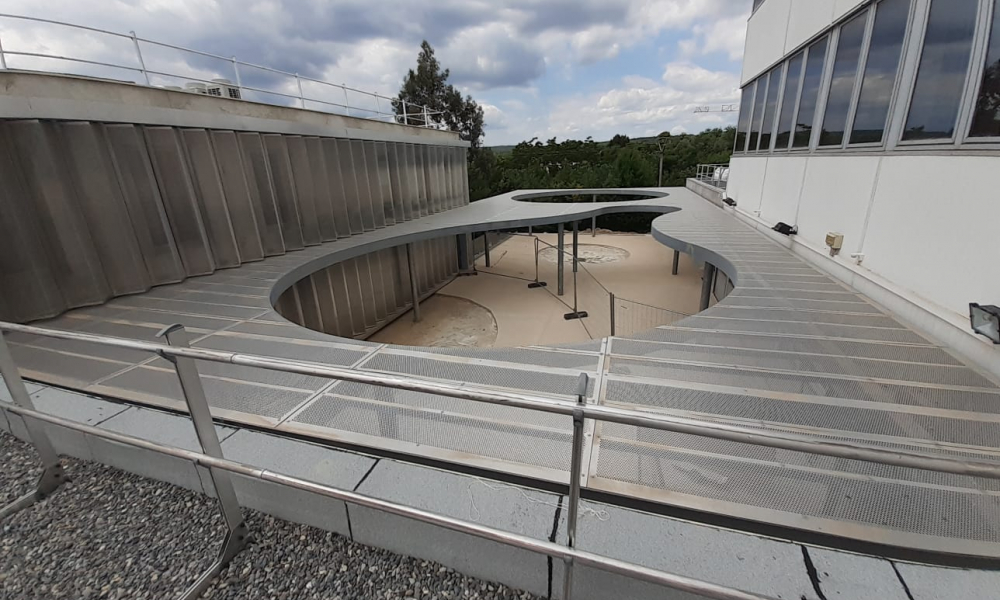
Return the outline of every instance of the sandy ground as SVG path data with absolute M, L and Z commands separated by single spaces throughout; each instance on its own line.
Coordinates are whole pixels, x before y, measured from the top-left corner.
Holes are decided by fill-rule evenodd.
M 586 257 L 585 270 L 577 274 L 577 308 L 589 312 L 591 316 L 583 320 L 565 320 L 564 316 L 573 304 L 572 265 L 567 259 L 564 296 L 556 298 L 556 250 L 543 250 L 539 265 L 539 278 L 549 284 L 548 289 L 529 289 L 526 284 L 535 278 L 534 240 L 525 236 L 514 236 L 491 251 L 492 267 L 487 270 L 483 257 L 477 261 L 478 276 L 458 278 L 422 305 L 423 321 L 414 325 L 409 312 L 370 338 L 376 342 L 431 346 L 491 346 L 504 347 L 582 342 L 610 334 L 608 289 L 618 297 L 688 314 L 697 313 L 701 285 L 700 268 L 682 253 L 678 277 L 670 273 L 673 252 L 648 235 L 598 233 L 596 237 L 580 232 L 581 257 Z M 630 313 L 636 313 L 634 327 L 653 326 L 657 316 L 646 309 L 619 302 L 618 334 L 627 326 Z M 555 234 L 540 234 L 540 239 L 553 245 L 557 242 Z M 570 251 L 571 235 L 566 235 L 566 248 Z M 458 299 L 472 301 L 463 305 Z

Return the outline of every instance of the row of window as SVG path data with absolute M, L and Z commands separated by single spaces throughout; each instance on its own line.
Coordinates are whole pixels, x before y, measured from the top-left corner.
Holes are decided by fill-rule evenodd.
M 953 142 L 960 122 L 968 122 L 967 137 L 982 141 L 1000 138 L 1000 0 L 994 0 L 980 20 L 980 0 L 880 0 L 866 7 L 835 29 L 743 88 L 736 146 L 736 152 L 755 152 L 875 146 L 884 145 L 895 107 L 907 109 L 898 139 L 902 143 Z M 905 83 L 900 75 L 907 60 L 913 61 L 915 76 Z M 915 24 L 923 25 L 920 43 L 905 44 L 914 37 Z M 963 111 L 963 101 L 971 95 L 976 99 L 970 110 Z M 974 56 L 977 45 L 985 55 L 980 63 Z M 975 44 L 977 33 L 988 36 L 984 44 Z M 974 66 L 983 66 L 981 77 Z M 981 21 L 986 29 L 976 32 Z

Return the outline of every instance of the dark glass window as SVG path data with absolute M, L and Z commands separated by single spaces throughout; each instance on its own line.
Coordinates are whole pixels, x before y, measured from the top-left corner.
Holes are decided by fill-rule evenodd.
M 953 137 L 970 60 L 973 37 L 976 25 L 978 0 L 932 0 L 916 81 L 902 140 L 949 139 Z
M 983 76 L 976 102 L 970 133 L 970 137 L 1000 136 L 1000 0 L 996 0 L 994 8 L 992 27 Z
M 783 150 L 788 148 L 791 137 L 791 133 L 802 74 L 802 70 L 804 62 L 804 55 L 800 52 L 789 61 L 776 138 L 775 150 Z
M 759 6 L 763 4 L 765 0 L 753 0 L 753 11 L 756 11 Z
M 867 11 L 847 22 L 841 28 L 828 99 L 819 144 L 821 146 L 838 146 L 842 144 L 849 110 L 857 74 L 860 55 L 865 32 L 867 15 Z
M 811 46 L 808 51 L 799 110 L 795 120 L 796 124 L 793 143 L 794 148 L 808 147 L 811 139 L 820 86 L 821 85 L 828 44 L 828 38 L 824 38 Z
M 769 81 L 768 90 L 763 116 L 762 127 L 760 136 L 759 151 L 766 151 L 770 150 L 774 122 L 778 99 L 781 87 L 781 67 L 779 66 L 772 70 L 768 77 Z
M 906 32 L 911 0 L 884 0 L 876 6 L 876 14 L 853 129 L 849 143 L 880 143 L 883 138 L 890 104 L 900 63 L 902 46 Z
M 749 137 L 748 151 L 755 151 L 759 140 L 759 136 L 761 128 L 761 123 L 763 119 L 763 112 L 768 80 L 765 75 L 757 79 L 754 106 L 752 115 L 751 126 Z
M 742 90 L 741 101 L 735 149 L 736 152 L 744 152 L 746 147 L 746 142 L 750 124 L 754 90 L 754 83 L 746 85 Z

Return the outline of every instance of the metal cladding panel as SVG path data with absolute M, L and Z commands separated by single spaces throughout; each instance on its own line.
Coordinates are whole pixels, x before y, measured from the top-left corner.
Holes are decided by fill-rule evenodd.
M 428 202 L 429 195 L 426 162 L 427 164 L 427 146 L 419 145 L 413 145 L 413 149 L 415 158 L 415 176 L 418 193 L 417 204 L 418 216 L 422 217 L 430 214 Z
M 210 138 L 227 207 L 241 261 L 246 262 L 261 260 L 264 256 L 261 231 L 258 225 L 258 219 L 263 219 L 258 196 L 256 201 L 252 200 L 246 177 L 246 172 L 235 134 L 230 131 L 211 131 Z
M 58 283 L 51 267 L 35 204 L 25 190 L 9 140 L 8 132 L 0 129 L 5 134 L 0 137 L 0 204 L 3 208 L 0 212 L 0 291 L 0 320 L 20 322 L 57 315 L 67 308 Z
M 351 168 L 352 160 L 349 141 L 326 138 L 321 140 L 327 167 L 327 178 L 331 194 L 331 202 L 334 212 L 338 237 L 348 237 L 363 231 L 360 214 L 360 206 Z
M 325 268 L 312 274 L 309 278 L 313 287 L 320 319 L 322 323 L 322 328 L 317 330 L 334 335 L 340 335 L 339 330 L 339 321 L 336 309 L 335 301 L 333 297 L 329 273 Z
M 256 133 L 238 133 L 237 137 L 251 204 L 255 215 L 262 246 L 265 256 L 274 256 L 284 254 L 286 249 L 277 207 L 272 179 L 260 135 Z
M 360 222 L 362 227 L 361 231 L 371 231 L 375 229 L 375 221 L 368 182 L 365 172 L 365 154 L 362 140 L 357 140 L 344 141 L 350 147 L 349 160 L 341 163 L 342 176 L 348 181 L 352 182 L 354 193 L 358 206 Z
M 447 210 L 450 206 L 450 188 L 447 173 L 447 148 L 438 147 L 436 150 L 437 157 L 436 170 L 438 181 L 438 208 L 439 212 Z
M 395 145 L 397 153 L 398 175 L 400 187 L 401 208 L 404 220 L 412 220 L 414 217 L 415 187 L 411 179 L 412 164 L 409 144 L 397 143 Z
M 377 252 L 366 255 L 370 272 L 372 289 L 374 300 L 376 319 L 379 323 L 384 322 L 391 310 L 385 288 L 383 282 L 383 274 L 380 253 Z
M 338 334 L 344 337 L 353 337 L 358 330 L 355 325 L 356 321 L 362 324 L 360 331 L 363 331 L 363 320 L 353 316 L 359 313 L 359 308 L 352 304 L 349 294 L 350 287 L 346 279 L 346 274 L 351 271 L 345 263 L 338 263 L 330 266 L 327 270 L 329 277 L 330 287 L 337 314 L 337 320 Z M 355 283 L 352 288 L 358 289 Z
M 315 201 L 316 218 L 322 241 L 332 241 L 338 238 L 335 213 L 333 206 L 333 199 L 327 173 L 326 161 L 321 140 L 317 137 L 305 137 L 304 141 L 311 174 L 313 179 L 313 189 Z
M 396 196 L 398 192 L 394 191 L 392 184 L 389 156 L 390 150 L 385 142 L 376 142 L 375 147 L 376 151 L 377 171 L 385 213 L 386 225 L 392 225 L 399 221 L 404 221 L 401 212 L 397 219 Z
M 139 131 L 132 125 L 115 124 L 104 126 L 111 158 L 131 223 L 136 235 L 152 285 L 179 282 L 185 278 L 185 270 L 175 243 L 147 150 Z
M 404 208 L 404 201 L 405 193 L 403 188 L 405 164 L 402 159 L 402 144 L 394 143 L 389 143 L 387 146 L 388 169 L 394 210 L 397 222 L 402 222 L 408 220 L 407 212 Z
M 241 261 L 218 168 L 215 159 L 213 150 L 206 131 L 198 129 L 183 129 L 181 133 L 181 140 L 186 151 L 198 198 L 202 216 L 217 268 L 238 266 Z
M 152 285 L 121 192 L 103 133 L 98 126 L 87 122 L 76 122 L 56 125 L 64 146 L 73 184 L 105 276 L 113 294 L 120 295 L 145 291 Z
M 317 331 L 324 331 L 324 325 L 319 305 L 319 302 L 312 277 L 305 277 L 296 283 L 294 287 L 299 301 L 303 319 L 303 325 L 308 328 Z
M 425 158 L 423 167 L 427 197 L 427 214 L 434 214 L 438 212 L 438 208 L 437 204 L 438 200 L 436 172 L 436 147 L 428 146 L 424 148 L 424 154 Z
M 355 337 L 362 336 L 366 333 L 366 311 L 370 307 L 363 297 L 359 265 L 361 259 L 355 258 L 337 264 L 343 264 L 345 284 L 348 297 L 352 320 L 352 328 Z
M 468 205 L 471 201 L 468 170 L 468 151 L 464 148 L 459 150 L 460 156 L 460 175 L 462 192 L 461 205 Z
M 303 321 L 301 309 L 298 299 L 296 288 L 293 286 L 284 292 L 279 298 L 275 308 L 278 313 L 290 321 L 299 325 L 303 325 Z
M 151 160 L 172 232 L 188 276 L 208 274 L 215 270 L 215 264 L 185 160 L 175 130 L 167 127 L 145 127 L 144 131 Z
M 288 149 L 300 215 L 300 224 L 305 245 L 317 245 L 323 242 L 317 215 L 317 198 L 311 166 L 304 139 L 298 136 L 285 136 Z
M 25 176 L 26 186 L 35 203 L 34 209 L 48 253 L 52 273 L 59 285 L 68 307 L 73 307 L 100 303 L 110 298 L 111 290 L 106 281 L 99 257 L 73 189 L 62 175 L 66 169 L 58 152 L 59 144 L 53 137 L 56 132 L 51 125 L 32 120 L 11 122 L 6 128 L 13 141 L 14 150 Z
M 295 186 L 292 174 L 285 137 L 277 134 L 266 134 L 261 136 L 263 141 L 273 182 L 279 219 L 286 250 L 295 250 L 304 248 L 304 242 L 301 225 Z
M 367 179 L 375 227 L 383 229 L 386 225 L 385 203 L 382 197 L 381 182 L 378 173 L 378 162 L 376 156 L 376 142 L 366 140 L 362 142 L 364 150 L 364 167 L 358 174 L 360 186 L 361 177 Z M 359 163 L 355 162 L 356 169 Z
M 365 329 L 369 330 L 377 325 L 379 319 L 378 315 L 379 311 L 378 305 L 373 284 L 372 269 L 370 261 L 370 255 L 365 255 L 357 258 L 358 272 L 364 317 Z
M 446 148 L 442 150 L 444 158 L 444 175 L 447 191 L 445 205 L 448 210 L 457 206 L 457 189 L 455 175 L 454 149 L 450 148 Z

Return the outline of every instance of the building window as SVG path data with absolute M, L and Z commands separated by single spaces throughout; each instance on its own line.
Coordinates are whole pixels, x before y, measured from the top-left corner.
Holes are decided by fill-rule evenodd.
M 793 148 L 803 148 L 809 146 L 812 133 L 820 87 L 822 80 L 829 38 L 825 38 L 809 46 L 798 113 L 795 120 L 796 124 L 793 142 Z
M 749 130 L 754 91 L 754 84 L 752 83 L 742 89 L 740 110 L 737 133 L 735 151 L 743 153 L 746 149 L 746 143 Z
M 768 77 L 769 82 L 763 116 L 762 126 L 760 136 L 759 151 L 769 151 L 771 147 L 772 134 L 774 127 L 774 121 L 781 84 L 782 73 L 780 65 L 771 71 Z
M 761 76 L 756 83 L 756 91 L 748 143 L 748 151 L 756 151 L 758 144 L 761 127 L 761 123 L 763 119 L 763 111 L 768 81 L 767 76 Z
M 1000 137 L 1000 0 L 996 0 L 994 7 L 992 26 L 982 80 L 979 88 L 969 135 L 973 137 Z
M 825 115 L 819 143 L 820 146 L 838 146 L 842 144 L 857 74 L 859 61 L 866 28 L 867 11 L 851 19 L 841 28 Z
M 903 43 L 907 29 L 911 0 L 884 0 L 878 4 L 865 67 L 863 81 L 850 140 L 852 144 L 882 142 L 899 67 Z
M 973 38 L 976 26 L 978 0 L 932 0 L 931 7 L 915 84 L 903 136 L 903 141 L 941 139 L 948 140 L 953 138 L 970 61 Z
M 775 150 L 786 150 L 790 145 L 792 126 L 794 122 L 796 103 L 798 97 L 804 62 L 804 53 L 800 52 L 789 61 L 776 138 L 775 145 Z

